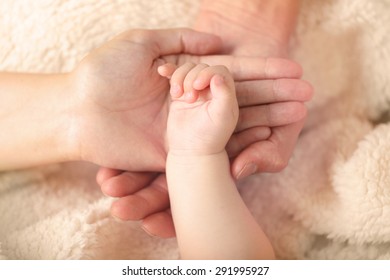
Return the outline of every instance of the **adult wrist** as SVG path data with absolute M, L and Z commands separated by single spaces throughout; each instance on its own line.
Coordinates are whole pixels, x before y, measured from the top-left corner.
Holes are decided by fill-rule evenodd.
M 0 121 L 0 127 L 8 132 L 0 140 L 0 157 L 7 159 L 0 164 L 0 169 L 3 170 L 24 168 L 53 163 L 71 160 L 73 159 L 71 147 L 68 136 L 70 127 L 69 122 L 72 116 L 71 112 L 73 105 L 69 97 L 70 87 L 67 74 L 37 74 L 15 73 L 0 73 L 0 85 L 3 103 L 0 106 L 5 115 Z
M 49 162 L 61 162 L 79 160 L 80 158 L 78 153 L 77 142 L 78 142 L 76 130 L 77 124 L 77 101 L 75 97 L 75 89 L 74 82 L 71 75 L 68 73 L 64 73 L 60 74 L 50 74 L 42 78 L 46 80 L 47 88 L 43 93 L 41 102 L 47 104 L 48 112 L 46 116 L 45 115 L 47 125 L 46 130 L 46 140 L 51 146 L 49 155 L 46 155 Z M 44 122 L 41 126 L 45 126 Z

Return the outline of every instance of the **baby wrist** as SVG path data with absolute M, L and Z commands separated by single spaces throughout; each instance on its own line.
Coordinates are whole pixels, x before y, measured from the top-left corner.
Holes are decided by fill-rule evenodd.
M 221 151 L 222 152 L 211 154 L 183 154 L 172 152 L 173 151 L 168 152 L 167 159 L 167 164 L 174 165 L 190 166 L 196 164 L 194 165 L 203 164 L 201 163 L 217 160 L 224 160 L 229 161 L 229 159 L 226 151 L 225 150 Z

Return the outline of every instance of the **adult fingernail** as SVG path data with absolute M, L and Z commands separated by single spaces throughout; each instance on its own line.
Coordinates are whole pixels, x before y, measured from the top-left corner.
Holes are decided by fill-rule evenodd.
M 141 229 L 145 231 L 149 236 L 153 237 L 157 237 L 157 235 L 149 231 L 148 228 L 143 225 L 141 225 Z
M 250 164 L 246 164 L 242 170 L 238 173 L 237 178 L 237 179 L 241 179 L 251 175 L 257 172 L 257 166 L 255 164 L 251 163 Z
M 119 218 L 119 217 L 112 215 L 111 216 L 115 222 L 120 223 L 124 223 L 125 221 L 124 220 Z

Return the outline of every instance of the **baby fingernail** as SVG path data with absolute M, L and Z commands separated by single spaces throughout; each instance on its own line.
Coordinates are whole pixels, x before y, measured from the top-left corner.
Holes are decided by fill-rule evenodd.
M 223 85 L 224 81 L 224 78 L 222 76 L 218 75 L 217 74 L 214 78 L 214 81 L 217 86 Z
M 200 89 L 200 88 L 202 84 L 201 80 L 197 79 L 193 82 L 193 87 L 196 89 Z
M 171 88 L 170 93 L 174 96 L 179 96 L 181 92 L 181 89 L 179 85 L 177 84 L 175 84 L 171 86 Z

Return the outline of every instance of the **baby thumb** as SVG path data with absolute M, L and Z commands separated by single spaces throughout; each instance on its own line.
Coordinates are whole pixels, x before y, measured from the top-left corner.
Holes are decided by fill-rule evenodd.
M 210 89 L 212 97 L 212 101 L 210 107 L 211 114 L 219 117 L 216 118 L 221 118 L 225 121 L 232 121 L 235 127 L 238 117 L 238 103 L 236 98 L 235 89 L 234 83 L 232 79 L 229 80 L 230 77 L 226 77 L 216 74 L 212 79 L 210 83 Z

